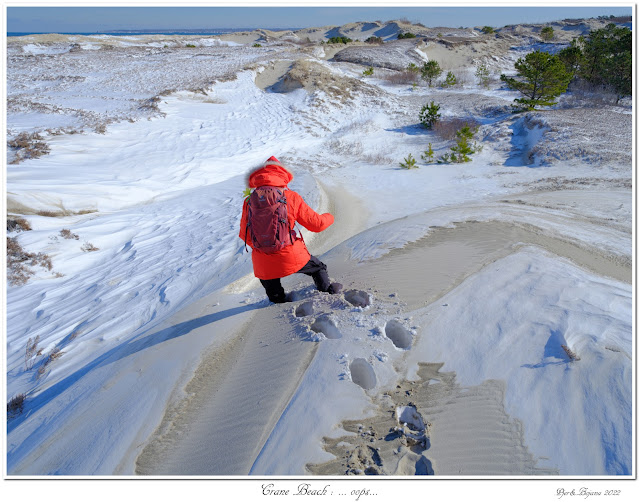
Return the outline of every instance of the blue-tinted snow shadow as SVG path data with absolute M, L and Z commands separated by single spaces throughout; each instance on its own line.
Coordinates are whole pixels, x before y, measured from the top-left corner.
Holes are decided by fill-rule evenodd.
M 544 350 L 543 359 L 539 363 L 522 365 L 523 368 L 535 369 L 553 365 L 564 365 L 570 361 L 570 359 L 561 345 L 567 345 L 564 334 L 556 330 L 551 330 L 549 339 L 547 341 Z
M 414 124 L 391 129 L 384 129 L 388 132 L 393 132 L 405 134 L 412 136 L 423 135 L 427 134 L 429 131 L 420 124 Z
M 210 314 L 169 327 L 141 338 L 135 339 L 114 348 L 87 364 L 82 368 L 40 393 L 32 399 L 26 398 L 23 412 L 7 422 L 7 433 L 9 433 L 21 424 L 30 414 L 39 410 L 68 389 L 85 376 L 93 371 L 160 344 L 186 335 L 194 330 L 230 317 L 268 306 L 269 302 L 259 302 L 259 303 L 241 306 Z

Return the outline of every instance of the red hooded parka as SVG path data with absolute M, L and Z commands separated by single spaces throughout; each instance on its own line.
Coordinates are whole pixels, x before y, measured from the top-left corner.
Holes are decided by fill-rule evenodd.
M 266 280 L 285 277 L 298 271 L 310 260 L 310 255 L 303 240 L 297 238 L 294 243 L 273 254 L 266 254 L 254 249 L 252 255 L 254 273 L 257 278 Z M 286 192 L 288 218 L 291 230 L 297 222 L 311 232 L 321 232 L 333 224 L 334 218 L 330 213 L 318 214 L 306 204 L 301 196 L 288 188 Z M 285 189 L 293 179 L 292 173 L 285 169 L 275 157 L 270 157 L 264 166 L 253 172 L 249 177 L 249 187 L 253 189 L 262 186 L 271 186 Z M 247 213 L 247 200 L 244 201 L 239 236 L 242 240 L 246 240 L 247 244 L 252 247 L 250 235 L 246 235 Z

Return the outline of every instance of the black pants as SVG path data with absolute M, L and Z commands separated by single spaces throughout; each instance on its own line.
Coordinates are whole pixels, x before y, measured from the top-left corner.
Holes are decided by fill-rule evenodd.
M 330 280 L 327 271 L 326 265 L 317 258 L 311 255 L 310 261 L 296 273 L 302 273 L 312 277 L 318 290 L 324 292 L 328 292 L 330 285 Z M 270 301 L 274 303 L 282 303 L 286 301 L 286 295 L 279 278 L 266 280 L 259 279 L 263 286 Z

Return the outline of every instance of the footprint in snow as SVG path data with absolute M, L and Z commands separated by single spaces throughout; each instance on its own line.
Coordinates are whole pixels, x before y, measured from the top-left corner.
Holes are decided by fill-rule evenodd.
M 337 327 L 333 319 L 328 315 L 325 314 L 320 316 L 316 319 L 311 326 L 311 329 L 315 332 L 324 334 L 326 338 L 333 339 L 338 339 L 342 337 L 341 333 Z
M 361 387 L 365 390 L 370 390 L 376 386 L 376 376 L 373 367 L 364 358 L 356 358 L 351 362 L 349 367 L 352 381 Z
M 393 343 L 397 348 L 404 349 L 410 349 L 412 342 L 412 335 L 409 330 L 404 327 L 401 323 L 396 320 L 389 320 L 385 326 L 385 334 Z
M 312 299 L 301 304 L 296 308 L 295 312 L 295 316 L 298 317 L 305 317 L 313 314 L 314 310 L 313 308 L 313 304 Z
M 344 293 L 344 297 L 348 302 L 357 307 L 368 307 L 371 303 L 371 295 L 365 291 L 357 290 L 349 290 Z

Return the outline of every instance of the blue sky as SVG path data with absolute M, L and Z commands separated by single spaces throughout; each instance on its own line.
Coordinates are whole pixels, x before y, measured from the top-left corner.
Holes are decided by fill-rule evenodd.
M 594 6 L 550 7 L 545 6 L 527 7 L 457 6 L 453 7 L 368 7 L 364 6 L 336 7 L 323 6 L 301 7 L 278 6 L 256 7 L 241 6 L 237 7 L 161 7 L 151 5 L 139 7 L 7 7 L 7 32 L 90 32 L 123 29 L 190 29 L 213 28 L 295 28 L 343 24 L 356 21 L 391 20 L 405 18 L 432 27 L 489 26 L 500 27 L 508 24 L 545 22 L 567 18 L 594 17 L 601 15 L 632 15 L 632 7 L 598 7 Z

